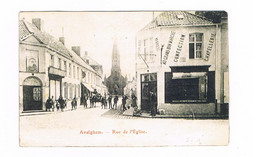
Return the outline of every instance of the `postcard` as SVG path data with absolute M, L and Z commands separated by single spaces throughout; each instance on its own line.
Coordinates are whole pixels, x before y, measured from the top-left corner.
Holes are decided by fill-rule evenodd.
M 226 11 L 129 11 L 113 12 L 107 11 L 65 12 L 20 12 L 19 17 L 19 139 L 21 147 L 50 146 L 81 146 L 85 147 L 144 146 L 192 146 L 219 145 L 224 146 L 229 144 L 229 59 L 228 36 L 228 16 Z

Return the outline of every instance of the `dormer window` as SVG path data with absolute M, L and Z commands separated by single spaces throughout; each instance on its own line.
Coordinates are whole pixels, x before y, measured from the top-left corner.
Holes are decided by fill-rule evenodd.
M 184 16 L 182 15 L 177 15 L 178 20 L 183 20 L 184 18 Z

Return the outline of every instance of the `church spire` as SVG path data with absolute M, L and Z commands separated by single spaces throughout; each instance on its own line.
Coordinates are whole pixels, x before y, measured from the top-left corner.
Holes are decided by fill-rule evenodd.
M 120 74 L 121 73 L 120 64 L 120 56 L 117 45 L 117 40 L 116 38 L 113 45 L 112 60 L 112 67 L 111 71 L 112 73 L 116 71 Z

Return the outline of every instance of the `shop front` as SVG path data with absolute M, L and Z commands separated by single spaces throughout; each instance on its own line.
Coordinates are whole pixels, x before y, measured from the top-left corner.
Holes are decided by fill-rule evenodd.
M 214 71 L 209 71 L 210 66 L 206 65 L 204 66 L 171 66 L 171 72 L 165 73 L 165 103 L 205 103 L 214 102 L 215 98 L 215 80 Z
M 51 67 L 49 67 L 49 74 L 48 72 L 49 76 L 49 95 L 52 99 L 52 96 L 54 100 L 58 100 L 61 95 L 62 97 L 62 78 L 64 78 L 66 73 L 66 72 L 57 68 Z

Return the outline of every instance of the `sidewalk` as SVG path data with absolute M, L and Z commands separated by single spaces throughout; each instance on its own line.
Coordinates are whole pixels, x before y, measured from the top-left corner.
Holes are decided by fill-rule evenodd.
M 71 107 L 66 107 L 68 108 L 65 108 L 63 112 L 61 110 L 57 111 L 55 108 L 54 112 L 46 111 L 42 110 L 38 110 L 26 111 L 19 114 L 21 116 L 28 116 L 39 115 L 54 114 L 61 113 L 69 111 L 73 111 L 71 109 Z M 85 106 L 81 105 L 77 107 L 77 111 L 79 109 L 85 108 L 83 107 Z
M 212 115 L 194 115 L 196 116 L 190 115 L 161 115 L 157 114 L 156 116 L 151 116 L 150 113 L 143 113 L 139 116 L 137 117 L 153 118 L 178 118 L 193 119 L 228 119 L 228 116 L 226 115 L 218 115 L 220 114 Z

